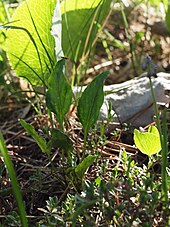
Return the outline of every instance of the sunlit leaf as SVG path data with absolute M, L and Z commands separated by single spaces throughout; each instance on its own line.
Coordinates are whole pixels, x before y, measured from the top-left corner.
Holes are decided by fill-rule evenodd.
M 17 75 L 27 78 L 32 84 L 37 85 L 42 84 L 42 81 L 46 82 L 49 74 L 52 68 L 53 63 L 56 61 L 55 50 L 55 42 L 50 30 L 52 26 L 52 17 L 54 13 L 54 9 L 56 5 L 56 0 L 45 1 L 39 0 L 27 0 L 20 5 L 16 10 L 12 17 L 12 23 L 10 24 L 11 28 L 7 32 L 7 51 L 10 62 Z
M 139 130 L 135 129 L 134 132 L 134 141 L 137 148 L 143 153 L 149 156 L 150 156 L 157 153 L 161 150 L 161 146 L 160 137 L 158 130 L 155 126 L 150 126 L 148 130 L 148 132 L 140 132 Z
M 7 35 L 7 51 L 10 62 L 17 75 L 27 79 L 30 82 L 35 85 L 39 85 L 46 84 L 48 76 L 52 70 L 54 63 L 63 55 L 61 47 L 61 22 L 62 22 L 62 45 L 65 55 L 73 60 L 77 60 L 82 57 L 83 53 L 87 53 L 95 39 L 101 23 L 102 23 L 108 14 L 112 0 L 78 0 L 66 0 L 61 2 L 62 20 L 61 19 L 60 11 L 59 7 L 60 7 L 59 1 L 55 0 L 46 1 L 38 0 L 27 0 L 19 6 L 13 15 L 10 25 L 5 28 L 9 28 Z
M 110 5 L 113 0 L 65 0 L 61 2 L 62 22 L 62 44 L 63 50 L 65 55 L 75 61 L 80 60 L 84 52 L 86 54 L 94 41 L 97 33 L 102 23 L 107 16 L 110 10 Z

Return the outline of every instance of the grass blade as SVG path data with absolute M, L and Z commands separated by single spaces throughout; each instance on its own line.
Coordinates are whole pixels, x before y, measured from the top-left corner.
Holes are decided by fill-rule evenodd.
M 1 131 L 0 133 L 0 152 L 2 153 L 7 170 L 8 170 L 9 176 L 10 177 L 13 191 L 14 194 L 17 202 L 20 215 L 21 221 L 23 227 L 27 227 L 28 226 L 28 222 L 27 219 L 24 205 L 21 193 L 17 179 L 16 174 L 14 169 L 13 164 L 9 157 L 7 149 L 5 145 L 3 137 Z
M 162 167 L 161 171 L 162 173 L 161 172 L 162 178 L 162 191 L 164 198 L 166 204 L 168 204 L 168 193 L 167 178 L 167 174 L 168 158 L 168 137 L 167 120 L 167 111 L 166 106 L 163 112 L 163 119 L 162 132 L 163 136 L 162 153 Z

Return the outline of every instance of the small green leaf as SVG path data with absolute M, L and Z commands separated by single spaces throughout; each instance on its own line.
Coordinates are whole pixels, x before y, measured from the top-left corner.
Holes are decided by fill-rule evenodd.
M 90 155 L 85 158 L 83 160 L 75 169 L 75 172 L 78 178 L 82 180 L 83 177 L 85 172 L 87 169 L 88 168 L 92 165 L 94 161 L 97 157 L 96 155 Z
M 42 136 L 38 135 L 38 134 L 33 127 L 33 126 L 28 123 L 22 119 L 21 118 L 20 122 L 23 128 L 27 131 L 29 135 L 31 135 L 38 145 L 43 153 L 45 153 L 49 155 L 50 153 L 50 149 L 47 144 L 45 140 Z
M 67 81 L 66 78 L 63 73 L 65 61 L 64 60 L 60 60 L 56 65 L 52 74 L 49 79 L 49 88 L 46 94 L 46 101 L 48 109 L 55 114 L 61 129 L 62 129 L 63 125 L 64 118 L 66 114 L 69 110 L 72 100 L 73 94 L 71 86 Z
M 85 135 L 87 135 L 87 134 L 89 130 L 96 122 L 98 118 L 100 109 L 103 103 L 104 99 L 103 85 L 104 81 L 108 74 L 108 72 L 103 72 L 103 73 L 96 77 L 87 87 L 79 100 L 77 109 L 80 122 L 82 123 Z
M 143 153 L 149 156 L 150 156 L 157 153 L 161 150 L 161 146 L 160 137 L 158 130 L 155 126 L 150 126 L 148 130 L 148 132 L 140 132 L 139 130 L 135 129 L 134 132 L 134 141 L 137 148 Z
M 66 151 L 71 151 L 73 150 L 73 146 L 72 142 L 68 136 L 59 130 L 57 129 L 53 129 L 51 133 L 52 134 L 51 141 L 50 140 L 52 147 L 57 148 L 58 148 L 62 149 Z

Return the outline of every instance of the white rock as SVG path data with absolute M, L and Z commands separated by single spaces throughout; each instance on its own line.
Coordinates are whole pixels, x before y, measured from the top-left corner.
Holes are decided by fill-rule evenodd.
M 108 115 L 108 111 L 109 103 L 110 101 L 112 104 L 112 111 L 114 114 L 112 121 L 115 123 L 121 122 L 122 123 L 127 122 L 125 123 L 130 123 L 134 126 L 137 127 L 141 126 L 145 126 L 150 123 L 153 122 L 154 114 L 153 104 L 150 86 L 149 80 L 145 73 L 141 76 L 133 79 L 120 84 L 116 84 L 112 85 L 104 86 L 104 90 L 107 94 L 105 97 L 104 102 L 101 108 L 100 113 L 100 119 L 107 119 Z M 170 99 L 165 93 L 165 91 L 170 91 L 170 74 L 161 72 L 158 73 L 156 78 L 152 78 L 153 86 L 157 103 L 160 103 L 164 105 L 169 105 Z M 73 89 L 75 96 L 79 90 L 80 92 L 81 87 L 74 87 Z M 83 91 L 85 88 L 83 86 Z

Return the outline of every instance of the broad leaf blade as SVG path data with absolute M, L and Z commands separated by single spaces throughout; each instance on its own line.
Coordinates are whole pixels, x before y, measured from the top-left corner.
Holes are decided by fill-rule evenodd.
M 140 151 L 145 154 L 149 156 L 150 156 L 157 153 L 161 150 L 161 145 L 159 133 L 156 127 L 152 126 L 151 127 L 153 128 L 149 128 L 148 131 L 149 132 L 140 132 L 139 130 L 135 129 L 134 132 L 134 140 L 135 144 Z
M 93 43 L 95 39 L 100 26 L 109 13 L 112 0 L 65 0 L 61 2 L 62 22 L 62 45 L 64 53 L 67 57 L 71 58 L 75 62 L 81 59 L 83 54 L 87 54 Z
M 28 123 L 22 119 L 21 118 L 20 122 L 23 128 L 27 131 L 29 135 L 31 135 L 38 145 L 43 153 L 47 153 L 48 155 L 50 154 L 50 150 L 45 140 L 42 136 L 38 135 L 38 134 L 33 127 L 33 126 Z
M 12 20 L 11 26 L 23 29 L 9 29 L 7 32 L 7 51 L 10 62 L 17 75 L 25 78 L 33 84 L 36 85 L 42 85 L 40 78 L 45 82 L 52 68 L 52 63 L 56 61 L 55 50 L 54 51 L 55 44 L 54 39 L 50 32 L 52 24 L 52 17 L 54 13 L 54 9 L 56 4 L 56 0 L 45 1 L 39 0 L 27 0 L 19 6 L 13 15 Z
M 54 112 L 58 121 L 60 125 L 60 128 L 62 128 L 63 123 L 65 115 L 69 110 L 72 101 L 72 97 L 73 95 L 71 85 L 67 82 L 66 78 L 63 73 L 65 61 L 64 60 L 60 60 L 56 65 L 52 74 L 49 79 L 49 88 L 46 94 L 46 99 L 47 107 L 48 107 L 50 111 Z
M 84 131 L 86 135 L 91 127 L 95 124 L 98 118 L 100 109 L 103 103 L 104 99 L 103 84 L 108 74 L 108 72 L 104 72 L 95 78 L 87 87 L 79 100 L 77 110 L 79 119 L 83 126 Z
M 98 157 L 94 155 L 90 155 L 85 158 L 83 160 L 75 169 L 75 172 L 78 178 L 82 180 L 83 177 L 85 172 L 87 169 L 88 168 L 92 165 L 94 161 L 94 160 Z

